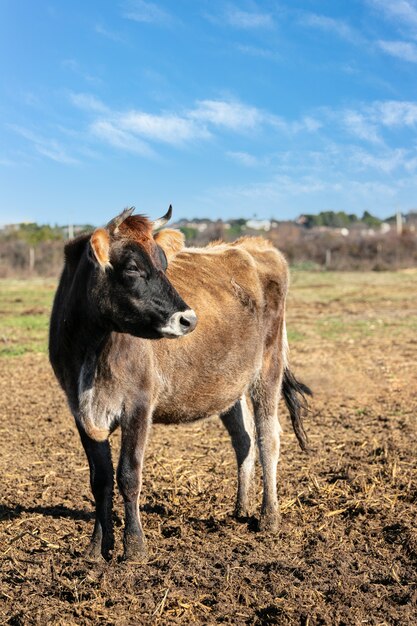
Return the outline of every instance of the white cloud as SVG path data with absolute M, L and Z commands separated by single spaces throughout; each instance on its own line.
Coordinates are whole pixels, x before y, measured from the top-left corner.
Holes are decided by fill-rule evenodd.
M 264 120 L 264 116 L 260 110 L 254 107 L 236 102 L 212 100 L 203 100 L 197 102 L 197 108 L 189 112 L 190 117 L 201 122 L 206 122 L 216 126 L 222 126 L 236 131 L 255 128 Z
M 414 127 L 417 123 L 417 103 L 408 101 L 382 101 L 378 102 L 375 102 L 371 108 L 371 115 L 381 124 L 387 127 Z
M 160 142 L 178 146 L 199 139 L 208 139 L 213 135 L 209 127 L 226 128 L 235 132 L 241 132 L 258 127 L 266 121 L 266 117 L 257 109 L 240 103 L 214 100 L 197 101 L 197 106 L 193 109 L 184 111 L 181 115 L 170 112 L 157 115 L 135 110 L 123 113 L 109 111 L 107 115 L 101 117 L 93 128 L 97 131 L 97 127 L 102 137 L 111 139 L 113 144 L 120 146 L 124 145 L 129 146 L 128 137 L 138 136 L 149 141 Z M 84 104 L 89 104 L 88 98 Z M 117 129 L 121 134 L 117 134 Z
M 312 176 L 301 176 L 293 177 L 289 175 L 275 175 L 271 180 L 221 188 L 213 190 L 215 195 L 235 198 L 239 197 L 249 199 L 254 202 L 268 202 L 276 200 L 287 200 L 289 196 L 297 197 L 304 196 L 325 191 L 330 189 L 335 190 L 338 188 L 338 183 L 329 182 Z
M 287 123 L 287 127 L 290 132 L 294 134 L 299 133 L 305 132 L 310 133 L 314 133 L 319 130 L 324 124 L 317 119 L 306 114 L 301 120 L 293 122 Z
M 246 152 L 230 151 L 226 153 L 228 157 L 240 164 L 246 167 L 255 167 L 261 164 L 263 161 L 252 155 Z
M 278 217 L 283 211 L 312 212 L 339 208 L 349 212 L 353 211 L 360 213 L 366 209 L 371 210 L 375 207 L 388 209 L 392 207 L 393 199 L 398 197 L 403 181 L 399 179 L 387 183 L 376 180 L 358 180 L 354 175 L 344 174 L 330 174 L 323 172 L 318 176 L 303 175 L 276 175 L 265 181 L 233 186 L 219 187 L 207 191 L 201 202 L 213 207 L 224 206 L 239 206 L 240 211 L 260 211 L 260 216 L 269 217 L 272 213 Z
M 319 174 L 330 169 L 335 172 L 335 163 L 340 171 L 348 161 L 351 172 L 373 171 L 388 175 L 400 169 L 404 171 L 415 171 L 416 152 L 407 147 L 407 143 L 398 144 L 398 137 L 391 134 L 397 129 L 417 127 L 417 102 L 391 100 L 362 103 L 348 109 L 332 109 L 320 108 L 298 119 L 292 120 L 235 100 L 207 99 L 197 101 L 193 107 L 179 111 L 172 110 L 159 113 L 149 113 L 142 110 L 118 111 L 110 108 L 90 93 L 69 94 L 72 104 L 94 115 L 88 128 L 90 135 L 119 149 L 149 157 L 155 156 L 154 145 L 158 143 L 179 147 L 198 141 L 203 141 L 222 136 L 225 131 L 244 136 L 254 142 L 261 142 L 266 135 L 276 134 L 280 141 L 286 141 L 285 136 L 294 138 L 299 135 L 301 143 L 298 148 L 285 152 L 285 142 L 283 152 L 273 155 L 255 156 L 248 151 L 228 149 L 226 156 L 245 167 L 274 166 L 282 173 L 293 173 L 296 167 L 300 176 L 314 172 Z M 37 151 L 50 151 L 55 148 L 55 158 L 71 159 L 56 146 L 37 143 Z M 315 141 L 316 149 L 307 153 L 303 147 L 309 135 L 322 130 Z M 334 131 L 343 133 L 339 144 L 330 145 L 326 135 Z M 353 146 L 346 142 L 347 136 L 350 143 L 354 137 L 357 145 Z M 299 153 L 299 160 L 294 161 L 294 152 Z M 303 163 L 308 165 L 303 172 Z M 368 144 L 364 150 L 362 143 Z
M 417 46 L 412 43 L 401 41 L 387 41 L 381 40 L 376 43 L 384 52 L 390 55 L 409 62 L 417 63 Z
M 229 24 L 235 28 L 244 29 L 273 28 L 274 22 L 272 17 L 269 13 L 253 12 L 249 12 L 241 10 L 235 7 L 230 7 L 226 12 L 226 19 Z
M 159 7 L 157 4 L 143 0 L 128 0 L 124 5 L 124 9 L 122 14 L 125 18 L 142 23 L 169 24 L 172 20 L 171 15 Z
M 99 23 L 97 23 L 94 27 L 95 32 L 112 41 L 118 43 L 123 43 L 126 41 L 125 40 L 124 36 L 103 26 L 103 24 Z
M 300 130 L 305 130 L 309 132 L 315 132 L 321 128 L 323 124 L 318 120 L 309 116 L 304 116 L 301 122 L 301 126 Z
M 105 113 L 109 109 L 98 99 L 94 96 L 90 94 L 86 93 L 76 93 L 70 92 L 70 99 L 73 104 L 79 108 L 90 111 L 100 113 Z
M 197 124 L 191 119 L 171 114 L 154 115 L 138 111 L 131 111 L 119 117 L 118 122 L 122 128 L 139 135 L 153 140 L 176 145 L 188 141 L 198 138 L 208 138 L 211 134 L 202 126 Z
M 404 166 L 407 172 L 415 172 L 417 169 L 417 155 L 416 157 L 410 158 L 405 162 Z
M 399 22 L 407 26 L 417 26 L 417 7 L 415 3 L 407 0 L 367 0 L 369 4 L 382 11 L 390 20 L 394 19 Z
M 407 128 L 414 129 L 417 125 L 417 102 L 407 101 L 387 100 L 385 101 L 375 101 L 369 104 L 361 104 L 355 109 L 329 110 L 323 109 L 324 115 L 327 120 L 327 125 L 339 125 L 350 134 L 361 140 L 377 145 L 383 145 L 385 141 L 389 141 L 389 137 L 386 133 L 396 128 Z
M 323 124 L 319 120 L 309 116 L 305 116 L 299 120 L 289 121 L 279 116 L 269 115 L 266 119 L 271 125 L 285 133 L 292 135 L 304 132 L 313 133 L 319 130 Z
M 197 140 L 206 140 L 212 138 L 215 133 L 223 129 L 236 133 L 254 132 L 269 128 L 292 135 L 303 132 L 316 132 L 322 125 L 320 121 L 307 115 L 299 120 L 288 121 L 255 107 L 237 101 L 217 100 L 201 100 L 196 102 L 194 108 L 184 110 L 179 113 L 170 111 L 157 114 L 152 114 L 141 110 L 119 111 L 111 109 L 93 95 L 86 93 L 70 93 L 69 98 L 74 106 L 96 115 L 89 127 L 90 133 L 118 148 L 145 154 L 151 152 L 148 142 L 157 142 L 178 146 Z
M 251 106 L 234 101 L 203 100 L 197 103 L 197 108 L 190 112 L 190 116 L 198 120 L 217 126 L 222 127 L 238 132 L 255 129 L 265 126 L 271 126 L 282 132 L 293 134 L 301 132 L 315 132 L 322 126 L 321 122 L 309 116 L 305 116 L 301 120 L 289 121 L 281 117 Z
M 415 148 L 410 149 L 402 148 L 391 148 L 382 144 L 368 146 L 367 149 L 354 145 L 343 143 L 326 142 L 320 151 L 302 151 L 294 150 L 276 154 L 268 161 L 275 166 L 277 172 L 288 174 L 295 178 L 314 174 L 317 178 L 335 175 L 345 172 L 354 175 L 365 172 L 371 177 L 376 173 L 386 175 L 394 174 L 400 171 L 412 171 L 417 165 L 417 152 Z
M 409 169 L 409 162 L 407 159 L 407 151 L 403 149 L 386 150 L 379 154 L 373 154 L 361 149 L 355 149 L 350 156 L 350 159 L 354 168 L 359 167 L 362 169 L 372 169 L 386 174 L 390 174 L 396 170 L 403 168 Z
M 368 141 L 372 143 L 379 143 L 383 140 L 380 136 L 376 125 L 363 114 L 357 111 L 351 110 L 345 110 L 342 115 L 342 121 L 344 126 L 349 133 L 355 135 L 357 138 Z
M 383 131 L 389 131 L 395 128 L 407 128 L 414 129 L 417 125 L 417 102 L 392 100 L 376 101 L 369 104 L 364 104 L 360 105 L 355 109 L 333 110 L 325 110 L 329 124 L 338 124 L 340 119 L 341 126 L 350 134 L 355 136 L 359 139 L 372 143 L 376 145 L 384 143 Z
M 45 138 L 24 127 L 16 125 L 9 125 L 9 128 L 21 136 L 32 144 L 38 153 L 56 162 L 67 164 L 74 164 L 78 163 L 78 160 L 68 154 L 65 149 L 57 140 L 49 138 Z
M 358 43 L 363 39 L 356 30 L 355 30 L 344 21 L 317 14 L 306 13 L 300 18 L 300 23 L 306 26 L 319 29 L 333 34 L 352 43 Z
M 153 151 L 147 144 L 131 134 L 119 128 L 108 120 L 96 120 L 90 127 L 91 133 L 101 140 L 117 148 L 149 157 L 154 155 Z

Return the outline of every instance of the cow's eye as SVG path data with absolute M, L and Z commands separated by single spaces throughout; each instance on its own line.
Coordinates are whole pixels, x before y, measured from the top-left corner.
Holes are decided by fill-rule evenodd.
M 125 271 L 127 274 L 134 275 L 132 274 L 137 275 L 141 277 L 145 277 L 145 273 L 143 270 L 139 269 L 136 263 L 134 262 L 129 262 L 125 267 Z

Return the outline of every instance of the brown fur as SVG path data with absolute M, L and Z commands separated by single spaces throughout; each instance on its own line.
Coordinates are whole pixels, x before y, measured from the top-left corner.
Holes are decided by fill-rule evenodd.
M 270 361 L 273 357 L 265 352 L 266 344 L 274 343 L 274 360 L 281 360 L 282 344 L 279 334 L 280 326 L 278 318 L 282 315 L 288 282 L 287 264 L 282 256 L 269 242 L 245 239 L 233 245 L 221 244 L 204 249 L 184 249 L 173 258 L 167 273 L 173 285 L 196 312 L 199 321 L 194 333 L 177 341 L 161 340 L 150 345 L 161 382 L 153 421 L 188 421 L 216 413 L 221 413 L 230 408 L 255 381 L 261 371 L 264 356 Z
M 121 237 L 132 240 L 143 246 L 149 253 L 152 249 L 153 245 L 152 228 L 152 223 L 146 216 L 140 215 L 133 215 L 124 220 L 120 225 L 118 231 Z
M 168 262 L 179 252 L 184 248 L 185 238 L 182 232 L 177 230 L 171 229 L 164 229 L 154 235 L 154 239 L 159 246 L 163 249 L 166 255 Z
M 168 261 L 184 246 L 184 235 L 179 231 L 171 229 L 166 229 L 154 234 L 152 230 L 153 226 L 152 222 L 145 216 L 141 215 L 133 215 L 124 220 L 120 225 L 118 231 L 118 239 L 129 239 L 134 241 L 144 247 L 156 265 L 160 267 L 160 261 L 156 250 L 155 243 L 157 243 L 164 251 Z

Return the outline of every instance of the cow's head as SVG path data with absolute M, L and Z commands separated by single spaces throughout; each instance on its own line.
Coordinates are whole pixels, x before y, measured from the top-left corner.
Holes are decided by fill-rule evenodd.
M 197 321 L 196 314 L 182 299 L 168 279 L 165 273 L 168 261 L 175 250 L 182 246 L 183 240 L 181 234 L 174 231 L 155 232 L 170 219 L 172 207 L 163 218 L 153 222 L 140 215 L 132 216 L 133 209 L 127 209 L 108 223 L 106 227 L 96 229 L 90 238 L 88 255 L 93 265 L 90 281 L 90 293 L 101 322 L 112 330 L 150 339 L 165 337 L 170 338 L 180 337 L 187 334 L 195 328 Z

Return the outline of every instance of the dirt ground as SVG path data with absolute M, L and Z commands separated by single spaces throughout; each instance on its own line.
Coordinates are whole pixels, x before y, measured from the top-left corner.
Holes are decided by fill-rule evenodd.
M 416 444 L 417 382 L 417 274 L 349 275 L 333 279 L 317 276 L 295 277 L 288 315 L 293 370 L 316 392 L 306 424 L 314 453 L 307 457 L 298 448 L 284 408 L 280 419 L 284 430 L 279 476 L 282 528 L 276 536 L 256 532 L 261 493 L 261 476 L 258 470 L 254 518 L 243 524 L 232 519 L 236 482 L 235 459 L 225 430 L 217 418 L 186 426 L 155 426 L 147 452 L 141 508 L 149 552 L 148 564 L 135 565 L 120 563 L 123 518 L 121 498 L 116 494 L 116 554 L 110 563 L 87 564 L 82 555 L 93 526 L 93 509 L 86 461 L 64 398 L 53 377 L 45 354 L 32 354 L 0 359 L 0 409 L 2 494 L 0 520 L 0 623 L 16 626 L 31 624 L 77 625 L 192 624 L 395 624 L 400 626 L 417 624 Z M 112 441 L 114 458 L 118 453 L 119 437 L 116 432 Z

